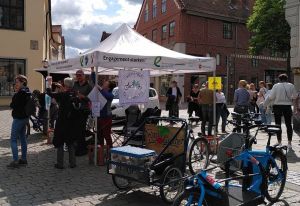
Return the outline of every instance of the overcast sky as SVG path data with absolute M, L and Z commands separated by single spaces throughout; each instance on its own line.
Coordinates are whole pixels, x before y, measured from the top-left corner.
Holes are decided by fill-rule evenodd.
M 123 23 L 128 23 L 131 27 L 135 24 L 142 4 L 142 0 L 52 0 L 52 18 L 53 24 L 61 24 L 66 43 L 66 57 L 68 58 L 76 56 L 81 52 L 98 45 L 103 31 L 112 32 Z

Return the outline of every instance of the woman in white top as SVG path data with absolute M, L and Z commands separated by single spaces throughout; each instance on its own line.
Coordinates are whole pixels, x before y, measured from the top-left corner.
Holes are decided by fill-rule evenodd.
M 265 112 L 266 112 L 263 104 L 265 100 L 265 96 L 267 92 L 266 85 L 264 81 L 260 81 L 259 84 L 260 89 L 257 96 L 257 100 L 256 103 L 259 109 L 260 114 L 261 112 L 261 117 L 263 124 L 266 124 L 267 122 L 266 116 Z
M 222 133 L 226 133 L 225 127 L 226 127 L 227 118 L 229 114 L 229 112 L 227 108 L 225 95 L 224 94 L 221 90 L 217 90 L 216 95 L 216 111 L 217 109 L 216 116 L 216 122 L 217 132 L 218 130 L 218 125 L 220 120 L 220 116 L 222 119 Z
M 270 125 L 272 122 L 272 106 L 273 106 L 271 102 L 268 107 L 264 108 L 265 109 L 266 123 L 268 125 Z M 266 101 L 268 99 L 273 86 L 273 84 L 271 83 L 267 83 L 267 91 L 265 97 Z
M 281 117 L 284 116 L 285 124 L 287 129 L 288 145 L 289 149 L 293 148 L 292 147 L 291 143 L 293 134 L 293 131 L 291 121 L 293 113 L 292 110 L 293 101 L 297 98 L 297 92 L 293 84 L 287 82 L 288 78 L 286 74 L 282 74 L 278 76 L 280 82 L 274 85 L 264 104 L 265 107 L 269 106 L 273 100 L 273 108 L 275 120 L 276 125 L 281 125 Z M 279 145 L 280 143 L 281 145 L 282 138 L 282 134 L 278 134 L 277 137 Z

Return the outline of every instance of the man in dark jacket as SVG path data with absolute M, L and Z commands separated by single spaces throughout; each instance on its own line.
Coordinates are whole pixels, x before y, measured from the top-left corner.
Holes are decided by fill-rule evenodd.
M 13 97 L 10 106 L 12 110 L 12 114 L 13 120 L 11 130 L 11 146 L 13 157 L 13 161 L 6 167 L 11 168 L 18 168 L 19 166 L 23 166 L 27 165 L 27 147 L 26 130 L 26 126 L 28 122 L 29 118 L 26 114 L 25 109 L 26 104 L 31 94 L 27 86 L 27 80 L 26 76 L 20 75 L 15 78 L 15 83 L 14 88 L 16 92 Z M 21 159 L 18 159 L 18 148 L 17 139 L 19 138 L 21 142 L 21 149 L 22 155 Z
M 169 111 L 169 117 L 179 117 L 179 103 L 182 96 L 182 94 L 178 86 L 177 87 L 177 83 L 174 79 L 174 81 L 172 81 L 172 85 L 168 90 L 166 96 L 167 96 L 166 109 L 167 110 Z
M 92 88 L 92 87 L 88 82 L 85 77 L 83 70 L 79 69 L 81 70 L 77 70 L 76 75 L 76 80 L 74 84 L 73 89 L 77 94 L 78 97 L 86 102 L 88 102 L 89 101 L 87 97 L 90 92 L 91 92 Z M 79 125 L 81 132 L 81 137 L 78 138 L 77 143 L 76 151 L 76 155 L 79 156 L 87 154 L 87 145 L 85 140 L 85 136 L 86 124 L 88 116 L 86 114 L 81 120 L 81 124 Z M 85 106 L 88 107 L 88 105 Z
M 75 91 L 72 90 L 73 84 L 73 80 L 70 78 L 65 78 L 64 81 L 65 91 L 58 93 L 50 93 L 49 95 L 55 99 L 59 105 L 58 117 L 55 128 L 54 133 L 53 143 L 57 150 L 57 164 L 54 166 L 59 169 L 64 169 L 64 142 L 68 146 L 69 158 L 69 163 L 71 168 L 76 167 L 75 148 L 74 144 L 77 139 L 81 137 L 81 120 L 84 114 L 81 108 L 81 104 L 80 99 Z

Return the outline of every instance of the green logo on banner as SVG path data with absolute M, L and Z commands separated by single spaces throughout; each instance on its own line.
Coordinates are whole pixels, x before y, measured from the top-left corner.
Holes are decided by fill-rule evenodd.
M 160 67 L 160 63 L 162 59 L 162 58 L 163 57 L 160 56 L 156 57 L 154 61 L 154 64 L 156 67 Z

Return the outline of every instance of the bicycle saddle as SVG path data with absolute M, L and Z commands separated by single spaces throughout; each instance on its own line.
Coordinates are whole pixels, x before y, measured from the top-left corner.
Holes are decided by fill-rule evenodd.
M 270 127 L 266 129 L 266 132 L 270 134 L 277 134 L 281 132 L 281 129 L 279 128 L 274 127 Z

